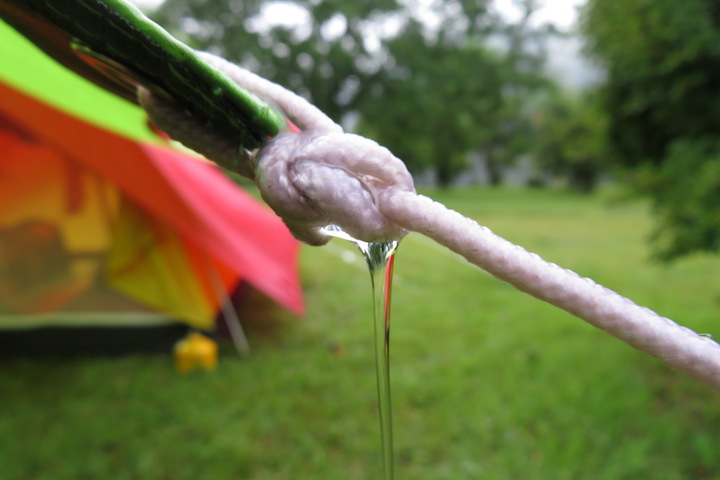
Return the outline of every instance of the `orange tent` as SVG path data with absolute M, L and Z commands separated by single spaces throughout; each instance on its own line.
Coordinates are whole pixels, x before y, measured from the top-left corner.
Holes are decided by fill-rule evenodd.
M 211 328 L 220 303 L 241 278 L 296 314 L 302 312 L 303 304 L 297 269 L 298 246 L 278 217 L 226 178 L 215 166 L 161 144 L 131 139 L 70 114 L 4 81 L 0 70 L 0 313 L 36 313 L 58 310 L 76 301 L 102 279 L 103 285 L 153 309 L 161 311 L 198 328 Z

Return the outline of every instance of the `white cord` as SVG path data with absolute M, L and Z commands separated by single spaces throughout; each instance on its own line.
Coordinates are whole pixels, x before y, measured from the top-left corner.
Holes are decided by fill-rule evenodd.
M 253 93 L 262 99 L 275 105 L 303 131 L 308 131 L 330 133 L 342 133 L 342 128 L 329 118 L 319 109 L 303 98 L 276 84 L 220 57 L 206 52 L 199 52 L 199 54 L 207 63 L 223 73 L 241 87 Z
M 720 345 L 645 308 L 592 281 L 551 263 L 493 234 L 490 230 L 428 198 L 415 193 L 412 178 L 402 162 L 376 143 L 358 136 L 347 134 L 315 107 L 291 92 L 224 60 L 205 54 L 206 60 L 248 90 L 268 99 L 284 110 L 290 119 L 305 131 L 300 134 L 281 134 L 258 152 L 254 166 L 256 180 L 264 199 L 284 220 L 296 238 L 313 245 L 325 244 L 328 239 L 321 228 L 332 223 L 357 239 L 369 242 L 398 240 L 409 230 L 421 233 L 463 256 L 472 263 L 521 290 L 571 313 L 631 345 L 720 390 Z M 187 116 L 179 111 L 175 114 L 164 105 L 160 115 L 151 96 L 140 97 L 150 116 L 171 135 L 212 158 L 221 144 L 221 155 L 227 155 L 228 139 L 217 139 L 217 143 L 208 143 L 214 134 L 187 127 Z
M 621 296 L 587 278 L 581 277 L 574 272 L 560 267 L 494 234 L 491 230 L 428 198 L 389 188 L 382 196 L 379 205 L 383 213 L 409 230 L 424 234 L 463 256 L 470 262 L 521 290 L 571 313 L 606 332 L 716 388 L 720 388 L 720 345 L 709 339 Z

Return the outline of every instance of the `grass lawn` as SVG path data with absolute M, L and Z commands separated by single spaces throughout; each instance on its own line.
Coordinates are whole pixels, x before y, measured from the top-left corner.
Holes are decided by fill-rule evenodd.
M 335 239 L 328 247 L 303 249 L 302 270 L 308 313 L 298 320 L 256 295 L 242 308 L 254 355 L 240 359 L 225 345 L 219 368 L 212 373 L 175 374 L 169 355 L 113 359 L 17 360 L 0 363 L 0 477 L 7 480 L 61 479 L 254 479 L 381 479 L 382 473 L 377 422 L 369 277 L 358 254 Z M 393 312 L 392 375 L 396 449 L 396 478 L 417 480 L 466 479 L 593 479 L 720 479 L 720 395 L 573 317 L 512 289 L 422 237 L 411 235 L 402 242 L 397 259 Z M 651 263 L 645 241 L 651 224 L 642 205 L 611 202 L 608 195 L 586 198 L 558 191 L 454 190 L 428 194 L 479 221 L 506 238 L 597 281 L 697 331 L 720 335 L 720 258 L 697 257 L 666 266 Z

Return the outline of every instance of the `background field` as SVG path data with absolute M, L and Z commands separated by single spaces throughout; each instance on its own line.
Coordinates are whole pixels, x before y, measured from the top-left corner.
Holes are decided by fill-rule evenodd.
M 182 376 L 174 371 L 169 356 L 63 360 L 22 359 L 0 363 L 0 461 L 3 479 L 334 479 L 381 479 L 370 313 L 369 279 L 362 260 L 350 247 L 334 240 L 328 247 L 302 250 L 302 269 L 308 312 L 304 318 L 296 319 L 254 294 L 242 310 L 254 354 L 241 360 L 226 345 L 217 371 Z M 412 235 L 403 241 L 397 258 L 392 347 L 397 479 L 710 479 L 719 477 L 720 395 L 568 315 L 510 288 L 423 238 Z M 558 191 L 488 190 L 451 190 L 426 193 L 488 226 L 506 238 L 597 281 L 700 332 L 719 334 L 717 313 L 720 307 L 719 258 L 697 256 L 666 267 L 650 261 L 645 241 L 651 226 L 643 205 L 615 201 L 608 192 L 588 198 Z

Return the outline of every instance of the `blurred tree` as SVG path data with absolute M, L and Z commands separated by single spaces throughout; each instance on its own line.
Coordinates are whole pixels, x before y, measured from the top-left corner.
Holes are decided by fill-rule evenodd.
M 391 149 L 416 173 L 432 168 L 441 184 L 448 185 L 466 166 L 469 151 L 480 150 L 495 184 L 501 182 L 501 166 L 510 163 L 528 146 L 529 118 L 524 109 L 528 96 L 545 81 L 539 72 L 544 58 L 541 51 L 527 47 L 535 35 L 527 22 L 535 8 L 535 0 L 516 0 L 526 11 L 519 24 L 506 24 L 489 7 L 492 0 L 436 0 L 429 9 L 407 2 L 392 0 L 297 0 L 291 3 L 266 0 L 174 0 L 166 2 L 152 17 L 190 45 L 215 52 L 305 96 L 339 123 L 352 114 L 360 116 L 359 128 Z M 277 7 L 294 12 L 298 21 L 291 25 L 273 22 Z
M 517 159 L 524 154 L 531 153 L 535 142 L 530 119 L 534 102 L 537 97 L 552 89 L 553 85 L 545 73 L 545 45 L 548 37 L 557 34 L 554 27 L 532 28 L 529 21 L 539 5 L 537 0 L 515 0 L 515 4 L 522 13 L 519 21 L 507 23 L 500 22 L 499 29 L 503 39 L 508 45 L 507 52 L 499 68 L 502 81 L 499 106 L 492 114 L 494 121 L 492 128 L 486 129 L 478 149 L 483 156 L 491 185 L 501 184 L 503 168 L 514 164 Z
M 370 97 L 361 107 L 361 131 L 384 145 L 405 161 L 412 171 L 419 172 L 429 169 L 433 170 L 440 185 L 448 185 L 458 173 L 466 168 L 468 153 L 482 143 L 483 133 L 493 130 L 495 118 L 492 113 L 501 110 L 500 59 L 492 52 L 478 47 L 426 44 L 419 25 L 411 23 L 411 27 L 388 43 L 388 48 L 398 62 L 386 71 L 384 80 L 368 93 Z
M 589 194 L 593 192 L 602 173 L 609 170 L 606 133 L 607 123 L 604 111 L 599 107 L 596 97 L 585 92 L 581 98 L 558 92 L 553 95 L 534 113 L 533 121 L 536 132 L 536 150 L 535 154 L 536 164 L 544 171 L 566 177 L 570 186 L 583 193 Z
M 370 85 L 379 67 L 373 47 L 366 39 L 374 19 L 386 17 L 399 9 L 395 0 L 373 0 L 358 2 L 351 0 L 297 0 L 293 2 L 282 2 L 266 0 L 173 0 L 166 2 L 150 16 L 177 37 L 196 48 L 211 51 L 248 68 L 304 96 L 336 121 L 341 121 L 344 114 L 354 110 L 365 89 Z
M 608 78 L 604 90 L 604 103 L 609 115 L 609 136 L 614 156 L 631 171 L 636 186 L 652 198 L 659 224 L 653 237 L 659 257 L 670 259 L 696 251 L 717 252 L 720 248 L 720 175 L 715 174 L 720 146 L 720 3 L 712 0 L 686 0 L 682 2 L 671 0 L 589 0 L 583 12 L 582 26 L 589 43 L 589 51 L 604 65 Z
M 466 168 L 469 152 L 476 151 L 483 157 L 491 185 L 501 184 L 503 169 L 531 147 L 529 116 L 526 106 L 538 88 L 547 86 L 548 82 L 542 71 L 544 55 L 538 44 L 534 50 L 528 45 L 539 34 L 529 27 L 528 21 L 535 8 L 534 0 L 518 1 L 525 13 L 518 24 L 506 24 L 489 9 L 491 2 L 463 0 L 456 2 L 443 2 L 447 10 L 436 12 L 440 24 L 429 32 L 424 23 L 409 17 L 400 33 L 386 42 L 387 50 L 393 60 L 385 65 L 380 82 L 367 92 L 369 98 L 361 107 L 362 131 L 388 147 L 402 158 L 413 172 L 433 169 L 440 185 L 447 185 Z

